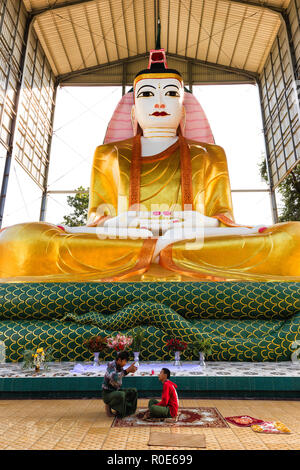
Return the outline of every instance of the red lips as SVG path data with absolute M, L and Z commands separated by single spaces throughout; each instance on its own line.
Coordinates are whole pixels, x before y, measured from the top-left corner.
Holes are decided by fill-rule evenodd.
M 165 116 L 170 115 L 166 112 L 164 111 L 158 112 L 160 111 L 156 111 L 150 115 L 155 116 Z

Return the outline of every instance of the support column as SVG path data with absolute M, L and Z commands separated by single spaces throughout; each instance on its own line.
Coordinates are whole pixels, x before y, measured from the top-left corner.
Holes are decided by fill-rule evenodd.
M 18 113 L 18 109 L 23 80 L 24 71 L 26 55 L 28 43 L 30 32 L 33 22 L 31 16 L 28 16 L 25 29 L 22 49 L 22 53 L 20 63 L 20 76 L 18 85 L 17 90 L 14 111 L 14 117 L 12 121 L 10 138 L 8 145 L 3 176 L 0 197 L 0 229 L 2 226 L 6 198 L 7 192 L 8 184 L 13 156 L 13 147 L 15 135 Z
M 127 76 L 127 63 L 125 62 L 123 62 L 122 69 L 123 73 L 122 78 L 122 96 L 124 96 L 126 92 Z
M 53 97 L 53 103 L 51 117 L 51 135 L 49 141 L 47 152 L 47 165 L 45 171 L 44 186 L 41 203 L 40 216 L 39 221 L 45 221 L 46 217 L 47 204 L 48 190 L 48 177 L 49 171 L 50 157 L 52 144 L 53 134 L 54 115 L 55 113 L 56 99 L 58 84 L 59 83 L 55 83 L 55 87 Z
M 299 79 L 297 69 L 297 62 L 294 45 L 293 38 L 290 21 L 288 13 L 282 13 L 281 16 L 282 22 L 284 25 L 288 41 L 289 49 L 288 47 L 292 72 L 293 76 L 293 80 L 295 85 L 295 90 L 297 90 L 297 84 Z M 299 96 L 297 93 L 297 105 L 298 117 L 300 121 L 300 103 Z M 295 5 L 296 7 L 296 11 L 297 9 L 297 5 Z
M 189 91 L 192 92 L 193 85 L 192 74 L 192 63 L 189 61 L 188 60 L 187 67 L 188 75 L 188 79 Z
M 262 115 L 263 127 L 266 156 L 266 161 L 267 171 L 269 183 L 270 199 L 272 214 L 272 219 L 275 225 L 278 221 L 278 211 L 277 207 L 275 191 L 274 189 L 272 175 L 270 167 L 270 155 L 268 145 L 267 146 L 266 125 L 265 115 L 264 113 L 263 106 L 262 91 L 260 82 L 257 82 L 259 90 L 260 101 L 261 115 Z

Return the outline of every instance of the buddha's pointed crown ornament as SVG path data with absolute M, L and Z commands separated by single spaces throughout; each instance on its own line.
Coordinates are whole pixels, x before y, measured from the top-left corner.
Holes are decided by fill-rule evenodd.
M 165 50 L 162 48 L 160 49 L 156 49 L 150 50 L 149 62 L 147 69 L 144 69 L 137 73 L 134 80 L 134 88 L 139 81 L 143 79 L 150 78 L 175 78 L 183 84 L 183 79 L 181 75 L 177 70 L 168 68 Z

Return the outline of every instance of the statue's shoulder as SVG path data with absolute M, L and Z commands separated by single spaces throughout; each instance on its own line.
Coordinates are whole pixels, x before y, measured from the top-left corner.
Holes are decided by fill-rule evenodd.
M 190 151 L 193 156 L 204 152 L 206 155 L 206 157 L 212 160 L 216 160 L 220 161 L 221 160 L 225 160 L 226 162 L 226 155 L 224 149 L 220 146 L 219 145 L 196 141 L 187 139 L 187 142 L 189 146 L 190 150 Z
M 132 138 L 124 140 L 113 142 L 108 143 L 97 146 L 95 151 L 95 155 L 103 155 L 107 154 L 108 155 L 113 153 L 116 152 L 116 153 L 122 149 L 127 149 L 131 150 L 133 146 L 133 138 Z

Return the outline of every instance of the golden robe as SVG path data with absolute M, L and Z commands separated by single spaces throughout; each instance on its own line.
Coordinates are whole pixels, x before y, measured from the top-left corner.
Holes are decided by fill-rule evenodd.
M 101 239 L 95 234 L 69 234 L 53 224 L 37 222 L 14 225 L 2 230 L 0 234 L 0 281 L 78 281 L 97 280 L 101 281 L 134 280 L 249 280 L 260 281 L 277 280 L 300 281 L 300 223 L 296 222 L 277 224 L 258 234 L 212 237 L 205 239 L 204 244 L 199 241 L 185 241 L 177 242 L 166 248 L 160 253 L 160 265 L 150 265 L 157 239 Z M 232 204 L 226 157 L 222 148 L 215 145 L 185 141 L 190 153 L 185 168 L 178 142 L 159 154 L 149 157 L 137 157 L 137 166 L 133 168 L 134 138 L 99 146 L 94 153 L 90 190 L 89 220 L 90 224 L 104 214 L 115 215 L 129 210 L 132 194 L 139 193 L 140 210 L 181 210 L 183 202 L 183 191 L 190 191 L 193 209 L 207 216 L 217 218 L 222 226 L 235 226 L 232 211 Z

